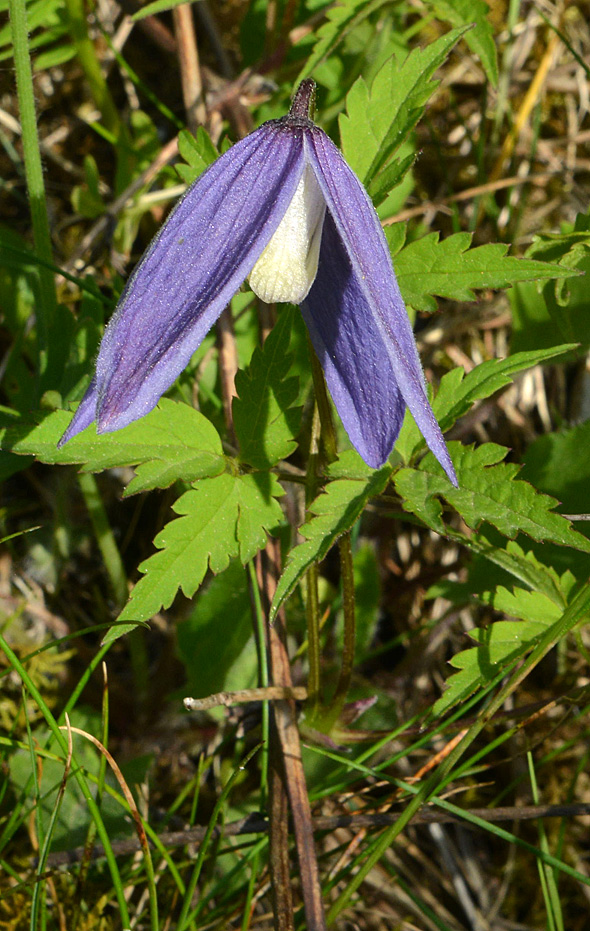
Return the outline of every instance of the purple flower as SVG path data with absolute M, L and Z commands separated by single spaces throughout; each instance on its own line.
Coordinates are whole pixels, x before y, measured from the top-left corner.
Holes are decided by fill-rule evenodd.
M 268 122 L 226 152 L 190 187 L 150 246 L 128 282 L 103 339 L 96 364 L 96 374 L 61 442 L 60 446 L 96 420 L 99 434 L 119 429 L 149 412 L 177 377 L 246 277 L 253 291 L 265 301 L 287 301 L 299 304 L 337 409 L 353 446 L 370 467 L 380 467 L 388 458 L 399 433 L 407 404 L 427 443 L 452 482 L 457 484 L 454 469 L 426 394 L 426 386 L 411 327 L 395 277 L 386 240 L 370 199 L 334 144 L 308 117 L 315 86 L 309 79 L 300 85 L 288 116 Z

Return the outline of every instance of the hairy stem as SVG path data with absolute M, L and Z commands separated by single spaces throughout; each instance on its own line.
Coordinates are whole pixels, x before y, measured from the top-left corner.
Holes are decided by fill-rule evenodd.
M 9 0 L 16 80 L 21 121 L 24 162 L 35 250 L 38 258 L 49 265 L 53 264 L 52 246 L 49 225 L 38 134 L 32 73 L 29 52 L 27 17 L 25 0 Z M 57 305 L 54 276 L 51 269 L 42 264 L 39 268 L 40 291 L 36 304 L 36 310 L 39 374 L 42 378 L 48 366 L 49 346 L 49 333 Z

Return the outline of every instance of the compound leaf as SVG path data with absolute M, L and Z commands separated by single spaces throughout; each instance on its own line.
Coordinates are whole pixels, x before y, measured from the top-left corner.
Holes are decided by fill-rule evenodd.
M 441 497 L 460 514 L 469 528 L 476 530 L 484 520 L 495 527 L 504 535 L 511 538 L 522 532 L 536 540 L 568 545 L 585 552 L 590 552 L 590 541 L 574 530 L 567 519 L 552 510 L 557 503 L 555 499 L 537 492 L 533 486 L 517 478 L 519 465 L 502 462 L 508 450 L 491 442 L 476 448 L 451 441 L 447 446 L 457 471 L 459 488 L 453 487 L 430 452 L 416 469 L 402 469 L 395 476 L 396 489 L 402 498 L 404 508 L 414 514 L 439 533 L 445 534 L 445 527 L 442 517 Z
M 507 256 L 508 245 L 499 243 L 488 244 L 471 248 L 472 234 L 467 232 L 459 232 L 440 241 L 438 232 L 434 232 L 407 244 L 395 255 L 395 267 L 399 285 L 406 303 L 418 311 L 434 312 L 437 308 L 436 296 L 458 301 L 470 301 L 475 299 L 475 290 L 484 288 L 501 289 L 509 287 L 520 281 L 569 277 L 578 274 L 576 270 L 546 262 Z
M 497 359 L 487 360 L 474 368 L 466 375 L 462 367 L 455 368 L 442 377 L 433 405 L 433 410 L 443 432 L 449 430 L 461 416 L 468 412 L 475 402 L 488 397 L 511 383 L 515 374 L 527 368 L 553 360 L 557 360 L 576 348 L 576 344 L 567 344 L 546 349 L 534 350 L 514 354 L 505 359 Z M 396 450 L 405 463 L 409 463 L 414 455 L 425 446 L 425 442 L 412 417 L 407 415 L 396 444 Z
M 180 516 L 167 524 L 153 541 L 158 551 L 139 566 L 143 576 L 133 590 L 129 601 L 118 618 L 119 624 L 110 631 L 104 642 L 110 642 L 143 621 L 147 620 L 163 608 L 167 609 L 180 589 L 188 599 L 193 596 L 208 570 L 218 574 L 226 569 L 231 559 L 238 556 L 245 565 L 266 542 L 266 533 L 282 519 L 282 511 L 276 499 L 284 493 L 273 475 L 234 475 L 226 473 L 199 482 L 174 504 L 173 509 Z
M 137 474 L 125 492 L 130 494 L 157 487 L 166 487 L 178 479 L 191 480 L 224 472 L 226 463 L 219 436 L 213 425 L 201 414 L 185 404 L 162 398 L 157 408 L 140 420 L 114 433 L 98 435 L 92 425 L 58 450 L 57 443 L 71 420 L 71 415 L 64 411 L 40 412 L 32 416 L 32 422 L 22 418 L 11 418 L 0 431 L 0 449 L 24 455 L 34 455 L 42 462 L 54 464 L 82 464 L 84 471 L 95 472 L 110 468 L 138 465 Z

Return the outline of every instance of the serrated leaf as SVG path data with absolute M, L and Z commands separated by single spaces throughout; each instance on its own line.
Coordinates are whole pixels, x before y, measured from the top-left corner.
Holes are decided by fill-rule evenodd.
M 520 583 L 535 591 L 544 595 L 557 604 L 564 604 L 569 590 L 553 567 L 539 561 L 532 550 L 526 551 L 516 542 L 508 540 L 505 547 L 494 546 L 483 534 L 475 534 L 463 542 L 477 555 L 469 569 L 469 580 L 471 592 L 476 590 L 482 591 L 483 587 L 490 584 L 490 563 L 508 573 Z M 477 586 L 472 577 L 476 574 L 485 580 L 482 585 Z M 481 564 L 477 557 L 482 557 L 485 562 Z
M 338 477 L 329 482 L 324 490 L 311 504 L 309 510 L 315 516 L 299 529 L 306 541 L 291 550 L 284 570 L 279 580 L 270 611 L 271 623 L 283 603 L 289 596 L 309 566 L 313 563 L 322 560 L 340 536 L 351 528 L 360 516 L 368 500 L 384 490 L 391 474 L 391 468 L 387 465 L 374 472 L 366 466 L 362 469 L 358 455 L 344 453 L 335 464 L 335 470 L 330 469 L 330 475 L 344 475 L 349 465 L 355 477 Z
M 153 544 L 160 550 L 138 567 L 143 575 L 132 591 L 130 599 L 117 620 L 125 624 L 132 622 L 130 626 L 113 628 L 103 642 L 110 642 L 140 622 L 149 619 L 163 608 L 167 609 L 180 589 L 188 599 L 193 596 L 209 569 L 216 575 L 228 567 L 229 561 L 238 556 L 244 565 L 265 545 L 267 532 L 282 519 L 282 512 L 277 500 L 284 493 L 275 476 L 268 474 L 236 475 L 225 473 L 209 479 L 203 479 L 187 492 L 174 504 L 173 509 L 180 517 L 169 522 L 156 537 Z
M 482 601 L 490 605 L 496 610 L 514 618 L 526 621 L 530 621 L 544 625 L 557 621 L 566 606 L 566 599 L 562 598 L 557 602 L 543 593 L 519 588 L 509 589 L 504 586 L 498 586 L 494 591 L 484 593 L 480 596 Z M 478 630 L 473 635 L 478 642 L 483 642 L 481 638 L 482 631 Z
M 465 40 L 472 51 L 479 57 L 490 82 L 495 86 L 498 80 L 498 72 L 497 55 L 492 24 L 488 18 L 490 10 L 489 5 L 481 0 L 432 0 L 433 7 L 438 17 L 445 20 L 455 27 L 473 24 L 474 28 L 465 34 Z
M 479 688 L 492 681 L 503 668 L 529 651 L 550 624 L 549 620 L 546 624 L 534 621 L 526 622 L 505 622 L 499 621 L 482 630 L 474 629 L 468 632 L 470 636 L 480 641 L 478 646 L 462 651 L 450 660 L 450 664 L 461 671 L 450 676 L 445 685 L 445 691 L 433 706 L 432 715 L 441 716 L 454 705 L 466 699 Z
M 417 155 L 413 153 L 400 160 L 394 159 L 377 175 L 372 179 L 367 188 L 369 194 L 376 208 L 383 202 L 388 195 L 401 181 L 416 161 Z
M 488 397 L 512 382 L 512 376 L 523 370 L 552 360 L 556 360 L 576 349 L 576 344 L 566 344 L 545 349 L 516 353 L 505 359 L 487 360 L 474 368 L 466 375 L 461 367 L 454 368 L 442 378 L 435 398 L 432 405 L 435 416 L 443 432 L 449 430 L 459 418 L 469 411 L 475 402 Z M 405 463 L 409 463 L 415 454 L 425 446 L 425 442 L 412 417 L 406 415 L 402 429 L 396 443 L 396 451 L 402 458 Z
M 299 380 L 295 377 L 286 377 L 293 359 L 288 352 L 295 310 L 287 309 L 281 315 L 262 348 L 255 349 L 250 364 L 246 370 L 237 372 L 236 387 L 238 397 L 234 398 L 232 407 L 235 430 L 239 440 L 241 460 L 258 469 L 268 469 L 291 454 L 296 447 L 295 437 L 299 431 L 301 409 L 295 406 L 299 391 Z
M 576 271 L 554 264 L 507 256 L 508 245 L 497 243 L 470 248 L 472 233 L 463 232 L 452 235 L 440 242 L 438 231 L 406 244 L 395 256 L 395 269 L 401 291 L 406 303 L 418 311 L 434 312 L 437 308 L 434 296 L 461 301 L 475 300 L 475 290 L 484 288 L 503 289 L 521 281 L 569 277 L 575 275 Z
M 568 597 L 573 594 L 574 588 L 568 579 L 563 578 L 564 590 L 556 597 L 551 597 L 544 593 L 517 588 L 510 590 L 503 586 L 479 596 L 481 600 L 506 615 L 521 619 L 517 621 L 496 621 L 484 629 L 474 628 L 467 633 L 479 646 L 461 652 L 451 659 L 450 664 L 462 671 L 449 678 L 444 694 L 435 704 L 432 714 L 442 714 L 450 707 L 493 679 L 502 668 L 515 659 L 519 659 L 532 648 L 543 633 L 551 626 L 560 620 L 568 606 Z
M 350 32 L 375 11 L 386 4 L 390 0 L 342 0 L 327 10 L 326 17 L 327 21 L 316 32 L 317 40 L 310 55 L 307 59 L 304 67 L 294 83 L 296 87 L 300 81 L 312 74 L 315 68 L 329 57 Z
M 403 507 L 420 518 L 430 527 L 440 533 L 445 533 L 440 497 L 446 500 L 462 517 L 469 528 L 476 530 L 484 520 L 495 527 L 504 535 L 513 538 L 521 531 L 537 541 L 548 541 L 570 546 L 590 553 L 590 542 L 573 529 L 569 521 L 552 510 L 557 503 L 555 499 L 540 493 L 526 482 L 517 479 L 519 465 L 501 462 L 507 451 L 504 447 L 489 443 L 477 447 L 451 442 L 447 445 L 457 472 L 459 487 L 454 489 L 430 452 L 416 469 L 402 469 L 395 475 L 395 485 L 403 501 Z
M 126 490 L 126 495 L 157 487 L 166 487 L 176 480 L 216 475 L 224 470 L 226 463 L 220 439 L 214 427 L 204 416 L 187 405 L 162 398 L 157 408 L 140 420 L 114 433 L 98 435 L 92 425 L 59 450 L 56 445 L 73 416 L 63 410 L 51 413 L 39 412 L 29 421 L 21 417 L 0 430 L 0 449 L 24 455 L 34 455 L 42 462 L 54 464 L 82 464 L 85 471 L 101 471 L 108 468 L 138 465 L 137 474 Z
M 346 98 L 347 114 L 340 114 L 339 123 L 342 149 L 348 163 L 366 186 L 370 186 L 376 178 L 422 116 L 427 101 L 438 85 L 432 79 L 435 72 L 444 62 L 449 52 L 466 29 L 459 29 L 450 32 L 425 48 L 413 50 L 401 64 L 392 56 L 377 73 L 369 89 L 362 77 L 356 81 Z
M 178 139 L 179 153 L 186 163 L 176 165 L 176 169 L 182 180 L 188 185 L 195 181 L 217 158 L 219 154 L 210 137 L 203 126 L 199 126 L 195 136 L 187 130 L 180 131 Z

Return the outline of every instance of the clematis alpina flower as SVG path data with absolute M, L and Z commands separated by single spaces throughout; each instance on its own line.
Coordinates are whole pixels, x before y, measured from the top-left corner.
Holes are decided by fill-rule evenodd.
M 60 446 L 96 420 L 98 433 L 117 430 L 148 413 L 172 384 L 246 277 L 253 291 L 266 302 L 285 301 L 299 304 L 334 402 L 353 446 L 370 467 L 380 467 L 390 455 L 408 406 L 431 451 L 455 485 L 456 477 L 445 443 L 427 397 L 426 386 L 411 327 L 395 277 L 386 240 L 369 196 L 329 137 L 308 118 L 316 85 L 308 79 L 300 85 L 287 116 L 268 122 L 228 150 L 194 182 L 157 235 L 128 282 L 101 344 L 94 378 L 61 442 Z

